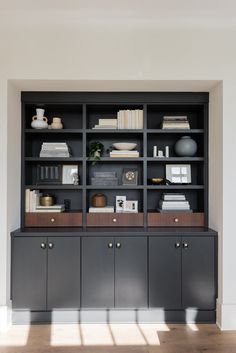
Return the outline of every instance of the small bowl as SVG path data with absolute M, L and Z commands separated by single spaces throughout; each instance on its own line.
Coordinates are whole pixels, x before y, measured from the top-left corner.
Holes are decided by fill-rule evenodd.
M 152 184 L 156 185 L 160 185 L 162 182 L 163 184 L 164 178 L 151 178 L 151 180 Z
M 135 143 L 122 142 L 118 143 L 114 143 L 113 146 L 115 149 L 120 150 L 129 150 L 127 151 L 133 150 L 136 146 L 137 148 L 137 144 Z

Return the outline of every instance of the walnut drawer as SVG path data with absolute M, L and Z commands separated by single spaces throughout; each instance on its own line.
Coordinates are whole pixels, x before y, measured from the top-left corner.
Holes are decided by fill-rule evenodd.
M 66 226 L 69 227 L 78 226 L 82 226 L 82 213 L 76 212 L 74 213 L 25 213 L 25 226 L 28 227 L 62 227 Z
M 162 226 L 169 227 L 167 226 L 176 227 L 181 227 L 185 226 L 196 227 L 200 227 L 204 226 L 204 213 L 176 213 L 172 212 L 174 213 L 148 213 L 148 226 Z
M 144 220 L 144 218 L 143 213 L 132 213 L 134 214 L 128 213 L 111 213 L 113 214 L 105 213 L 88 213 L 87 216 L 87 226 L 94 227 L 92 226 L 101 227 L 107 226 L 112 227 L 120 227 L 127 226 L 125 227 L 134 226 L 139 227 L 143 226 Z

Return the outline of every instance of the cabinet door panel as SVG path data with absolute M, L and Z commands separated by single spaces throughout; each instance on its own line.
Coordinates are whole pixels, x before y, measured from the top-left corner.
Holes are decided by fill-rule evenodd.
M 114 242 L 113 237 L 102 237 L 83 237 L 82 240 L 82 307 L 93 308 L 107 308 L 114 307 Z M 111 249 L 108 244 L 113 244 Z
M 215 291 L 214 256 L 214 239 L 205 237 L 193 238 L 183 238 L 183 245 L 187 243 L 187 247 L 182 249 L 182 302 L 184 308 L 192 307 L 202 309 L 206 309 L 210 310 L 215 308 Z
M 80 238 L 72 237 L 53 237 L 48 239 L 48 285 L 47 308 L 48 310 L 52 310 L 55 308 L 79 308 L 80 304 Z
M 12 290 L 13 308 L 18 309 L 41 310 L 46 310 L 46 273 L 47 251 L 46 244 L 47 240 L 46 237 L 21 237 L 17 238 L 14 238 L 13 244 L 12 263 L 12 280 L 13 286 Z M 45 249 L 42 249 L 41 244 L 45 245 Z
M 115 252 L 115 308 L 138 308 L 147 307 L 147 238 L 121 237 L 114 240 L 116 245 Z
M 166 309 L 181 309 L 181 237 L 149 237 L 149 307 L 156 307 Z

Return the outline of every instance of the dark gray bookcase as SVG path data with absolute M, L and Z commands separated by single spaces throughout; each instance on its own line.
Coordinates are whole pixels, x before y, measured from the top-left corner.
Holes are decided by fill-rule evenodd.
M 25 213 L 25 188 L 38 189 L 45 193 L 53 194 L 60 204 L 69 199 L 71 203 L 71 211 L 65 215 L 55 214 L 53 226 L 68 225 L 84 226 L 89 225 L 99 226 L 97 215 L 87 215 L 92 196 L 100 191 L 106 195 L 109 205 L 115 205 L 115 195 L 126 195 L 128 199 L 139 200 L 139 215 L 120 216 L 114 221 L 115 214 L 107 216 L 100 215 L 101 226 L 111 225 L 140 226 L 208 226 L 208 103 L 209 97 L 208 93 L 122 92 L 22 92 L 22 186 L 21 223 L 22 227 L 29 225 L 26 220 Z M 53 164 L 79 164 L 80 185 L 37 185 L 36 181 L 37 169 L 38 164 L 42 165 Z M 143 109 L 144 115 L 144 128 L 140 130 L 91 130 L 100 118 L 108 118 L 115 117 L 119 109 Z M 95 166 L 87 159 L 89 144 L 93 141 L 101 141 L 107 150 L 114 142 L 137 142 L 140 158 L 127 158 L 111 159 L 106 152 Z M 192 177 L 192 185 L 165 185 L 155 186 L 148 183 L 148 178 L 165 176 L 165 166 L 169 163 L 191 163 Z M 162 193 L 167 191 L 176 192 L 184 192 L 194 212 L 192 215 L 182 214 L 178 216 L 158 214 L 156 210 Z M 45 158 L 39 158 L 40 149 L 43 142 L 67 142 L 72 149 L 73 157 L 53 159 Z M 45 109 L 45 114 L 51 122 L 53 116 L 60 116 L 64 125 L 64 130 L 36 130 L 31 128 L 31 121 L 37 107 Z M 182 135 L 191 135 L 196 141 L 198 145 L 198 151 L 195 157 L 185 158 L 177 157 L 174 152 L 174 144 Z M 163 116 L 168 114 L 187 115 L 192 130 L 164 130 L 160 128 Z M 116 171 L 119 178 L 119 185 L 114 187 L 95 186 L 89 185 L 93 171 Z M 139 173 L 138 186 L 121 186 L 122 169 L 127 167 L 137 169 Z M 156 159 L 152 157 L 152 149 L 154 144 L 163 149 L 165 145 L 170 145 L 170 158 Z M 44 218 L 52 216 L 40 214 L 29 226 L 48 226 L 48 222 Z M 60 222 L 60 217 L 66 218 L 66 223 Z

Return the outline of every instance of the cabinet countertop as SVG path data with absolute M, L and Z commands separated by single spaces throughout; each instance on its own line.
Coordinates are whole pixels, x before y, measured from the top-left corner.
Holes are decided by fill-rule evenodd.
M 217 236 L 217 232 L 209 228 L 201 227 L 135 227 L 126 227 L 122 228 L 106 227 L 70 227 L 48 228 L 36 227 L 38 228 L 20 228 L 12 232 L 10 236 L 16 237 L 21 236 L 101 236 L 132 236 L 136 237 L 145 236 Z

